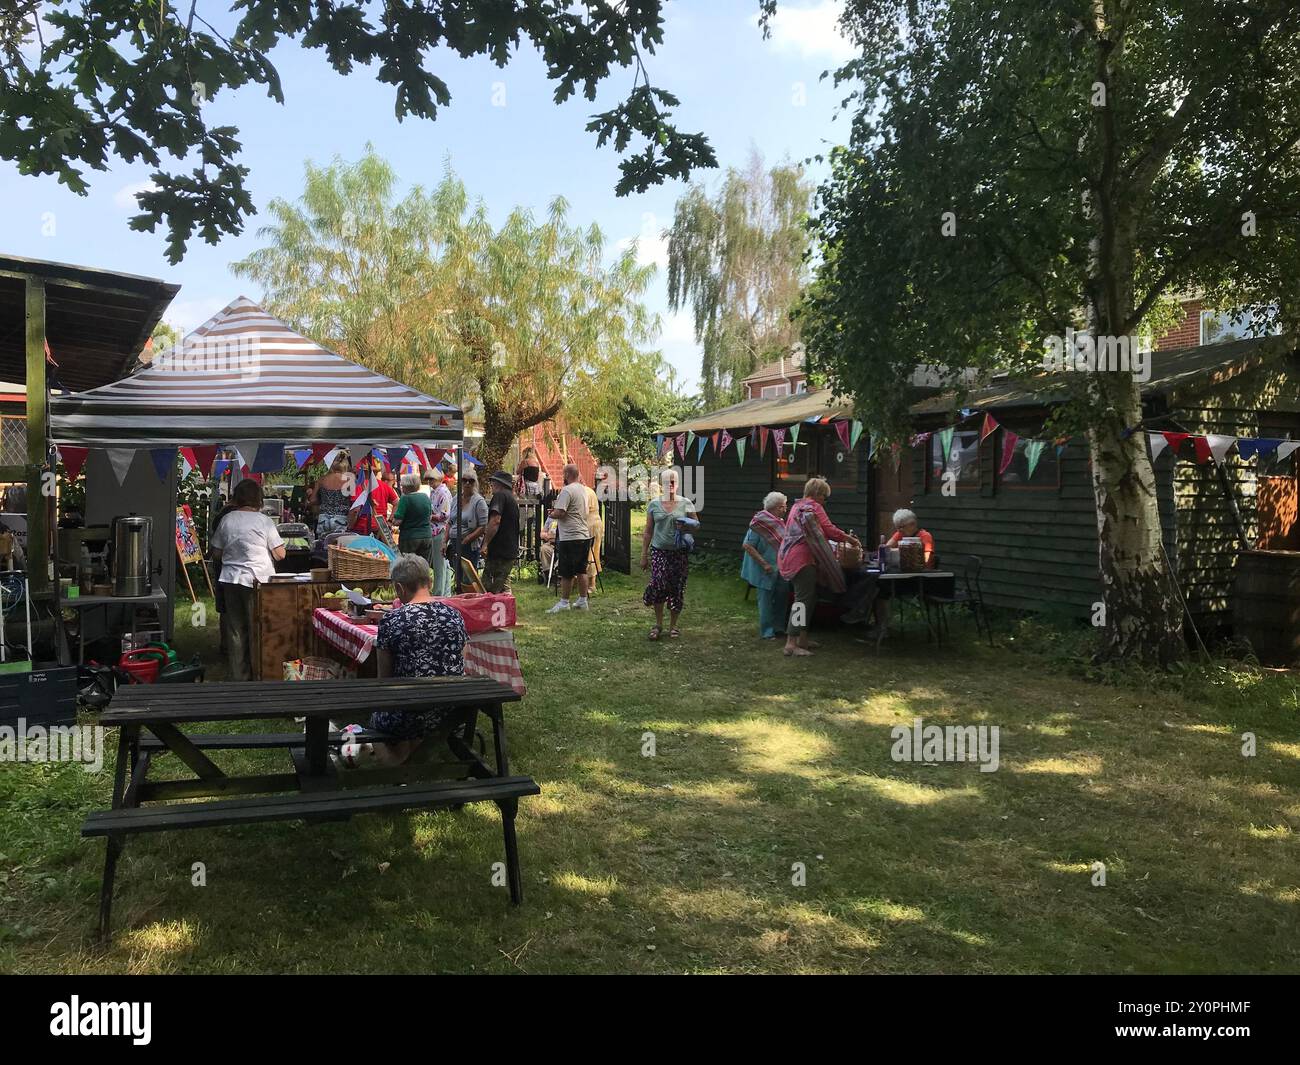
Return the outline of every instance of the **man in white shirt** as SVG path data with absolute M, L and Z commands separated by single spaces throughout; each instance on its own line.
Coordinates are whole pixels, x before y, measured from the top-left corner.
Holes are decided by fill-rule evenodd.
M 564 467 L 564 486 L 557 496 L 548 515 L 557 521 L 556 561 L 561 581 L 560 600 L 548 612 L 553 613 L 571 609 L 588 609 L 588 590 L 587 567 L 590 548 L 590 535 L 587 518 L 588 512 L 588 493 L 581 481 L 578 467 L 571 463 Z M 571 605 L 570 594 L 576 581 L 578 589 L 578 598 Z

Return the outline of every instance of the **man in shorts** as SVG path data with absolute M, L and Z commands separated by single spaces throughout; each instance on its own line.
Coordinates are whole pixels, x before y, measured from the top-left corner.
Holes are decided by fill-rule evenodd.
M 578 467 L 571 463 L 564 467 L 564 486 L 557 496 L 549 515 L 557 521 L 556 563 L 561 580 L 559 600 L 547 613 L 554 613 L 572 609 L 588 610 L 588 585 L 587 568 L 591 542 L 588 521 L 588 491 L 581 481 Z M 571 603 L 570 594 L 576 582 L 578 593 L 576 600 Z

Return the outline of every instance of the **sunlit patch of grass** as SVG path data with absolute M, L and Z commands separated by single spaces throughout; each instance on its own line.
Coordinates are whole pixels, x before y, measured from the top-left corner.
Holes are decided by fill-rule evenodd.
M 947 788 L 927 785 L 919 782 L 894 778 L 873 777 L 859 778 L 855 783 L 883 798 L 907 806 L 926 806 L 963 800 L 977 800 L 981 798 L 980 790 L 972 786 Z
M 1283 824 L 1264 826 L 1263 827 L 1252 825 L 1247 828 L 1247 834 L 1256 839 L 1271 840 L 1280 840 L 1293 838 L 1294 832 L 1290 825 Z
M 714 722 L 703 726 L 701 731 L 725 739 L 737 745 L 740 769 L 748 773 L 793 774 L 810 778 L 824 775 L 826 771 L 812 763 L 831 754 L 834 748 L 827 738 L 808 731 L 792 723 L 749 716 L 737 722 Z
M 556 887 L 583 895 L 595 898 L 608 898 L 617 891 L 617 880 L 612 877 L 591 877 L 574 872 L 565 872 L 551 878 L 551 883 Z
M 1076 752 L 1071 752 L 1065 755 L 1056 757 L 1032 759 L 1015 764 L 1014 772 L 1030 774 L 1045 774 L 1065 776 L 1096 777 L 1103 772 L 1103 763 L 1100 757 Z

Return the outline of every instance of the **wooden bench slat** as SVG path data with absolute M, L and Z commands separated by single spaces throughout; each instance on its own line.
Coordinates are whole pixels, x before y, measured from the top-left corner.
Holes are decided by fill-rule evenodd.
M 305 732 L 291 733 L 234 733 L 186 733 L 187 737 L 196 748 L 203 749 L 228 750 L 248 750 L 298 748 L 305 746 Z M 346 739 L 355 739 L 359 742 L 384 742 L 393 740 L 389 734 L 368 730 L 357 733 L 330 732 L 327 741 L 332 745 L 338 745 Z M 139 741 L 139 750 L 154 753 L 170 750 L 154 736 L 142 736 Z
M 392 788 L 255 797 L 161 807 L 136 807 L 90 813 L 80 831 L 83 837 L 188 828 L 218 827 L 227 825 L 320 817 L 335 814 L 356 814 L 431 805 L 457 805 L 479 801 L 492 801 L 540 794 L 540 786 L 530 777 L 509 777 L 467 781 L 438 782 Z

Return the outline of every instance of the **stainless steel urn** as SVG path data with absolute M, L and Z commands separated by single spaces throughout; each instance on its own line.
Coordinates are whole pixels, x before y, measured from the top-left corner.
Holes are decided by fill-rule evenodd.
M 111 552 L 112 556 L 111 568 L 112 592 L 113 596 L 145 596 L 151 593 L 151 570 L 152 517 L 131 515 L 114 518 L 112 522 Z

